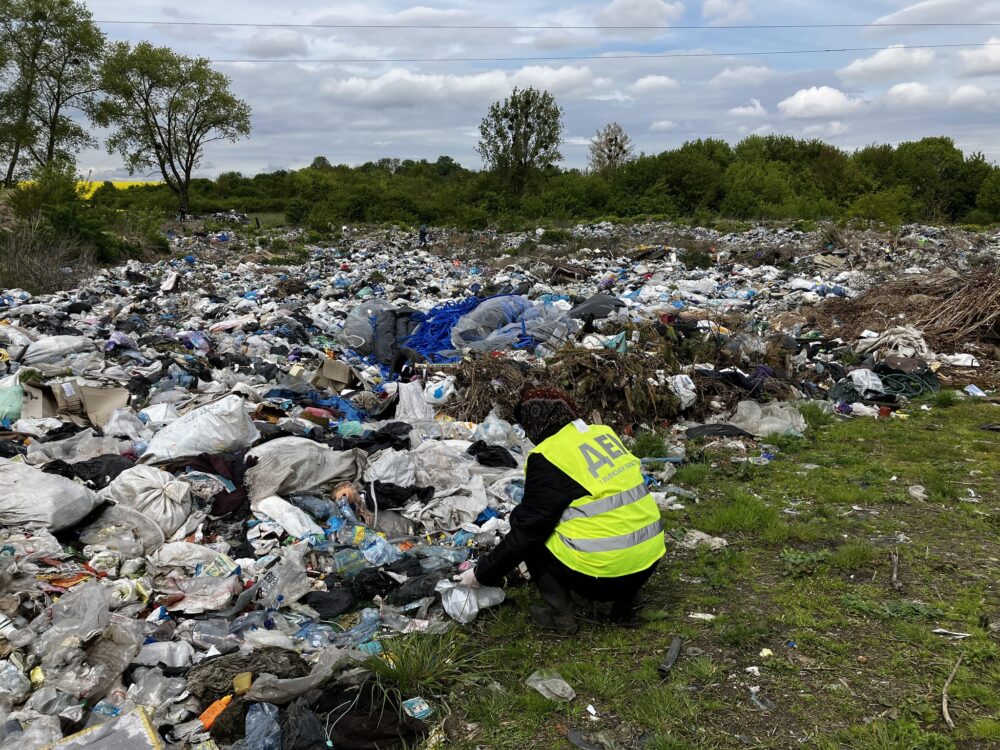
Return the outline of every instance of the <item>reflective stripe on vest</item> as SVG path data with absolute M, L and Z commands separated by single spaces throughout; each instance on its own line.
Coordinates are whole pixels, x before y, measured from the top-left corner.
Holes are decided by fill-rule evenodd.
M 569 547 L 579 552 L 590 553 L 609 552 L 629 549 L 652 539 L 663 532 L 663 521 L 658 520 L 637 531 L 618 536 L 593 539 L 570 539 L 559 533 L 560 539 Z
M 649 491 L 644 483 L 623 492 L 618 493 L 602 499 L 591 502 L 581 506 L 570 506 L 562 515 L 560 521 L 565 522 L 580 518 L 590 518 L 635 502 L 647 496 Z

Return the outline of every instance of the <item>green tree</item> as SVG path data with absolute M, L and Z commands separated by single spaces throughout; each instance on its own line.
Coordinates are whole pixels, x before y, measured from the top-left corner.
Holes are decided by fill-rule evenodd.
M 700 140 L 684 143 L 679 149 L 662 154 L 662 166 L 667 188 L 675 198 L 678 210 L 684 215 L 690 216 L 700 210 L 717 210 L 726 186 L 724 178 L 726 170 L 733 159 L 733 151 L 725 141 L 713 139 Z
M 978 194 L 976 204 L 978 209 L 986 214 L 990 221 L 1000 221 L 1000 170 L 994 169 L 990 175 L 983 181 Z
M 333 169 L 332 165 L 329 161 L 327 157 L 321 155 L 315 157 L 308 168 L 321 171 L 329 171 Z
M 531 87 L 521 90 L 515 87 L 510 96 L 502 102 L 494 102 L 480 125 L 480 140 L 476 148 L 488 169 L 497 173 L 515 195 L 523 195 L 531 177 L 561 160 L 560 147 L 563 133 L 562 110 L 557 104 L 552 94 L 546 91 L 539 91 Z
M 599 130 L 590 145 L 589 166 L 590 170 L 606 177 L 612 175 L 621 167 L 632 158 L 634 148 L 631 139 L 617 122 L 613 122 Z
M 207 59 L 186 57 L 169 49 L 142 42 L 133 48 L 121 41 L 112 46 L 101 68 L 100 85 L 104 98 L 94 107 L 95 120 L 100 126 L 114 129 L 107 142 L 108 152 L 121 155 L 130 174 L 157 167 L 167 186 L 177 199 L 182 213 L 189 210 L 192 173 L 200 165 L 206 145 L 218 141 L 234 142 L 250 133 L 250 107 L 231 93 L 229 78 L 211 68 Z
M 29 170 L 31 163 L 40 167 L 57 159 L 64 162 L 95 141 L 86 129 L 69 116 L 71 109 L 87 109 L 96 88 L 96 73 L 105 43 L 103 35 L 94 23 L 90 12 L 84 4 L 70 0 L 0 0 L 0 78 L 0 157 L 4 159 L 3 184 L 10 188 Z

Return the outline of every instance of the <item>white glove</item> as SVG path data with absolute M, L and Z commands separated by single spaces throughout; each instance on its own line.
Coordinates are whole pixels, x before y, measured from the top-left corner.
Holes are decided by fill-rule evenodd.
M 471 567 L 463 573 L 454 576 L 453 579 L 461 585 L 473 588 L 479 588 L 481 585 L 475 575 L 475 569 Z

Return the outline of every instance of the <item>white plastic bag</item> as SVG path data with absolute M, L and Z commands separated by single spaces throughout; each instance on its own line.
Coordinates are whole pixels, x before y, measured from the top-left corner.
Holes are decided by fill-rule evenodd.
M 286 495 L 331 489 L 339 481 L 353 481 L 358 478 L 359 468 L 358 452 L 354 451 L 334 451 L 327 446 L 306 438 L 286 437 L 269 441 L 249 451 L 246 458 L 256 458 L 258 463 L 247 471 L 245 479 L 251 501 L 258 500 L 275 495 Z
M 130 408 L 120 408 L 114 410 L 105 425 L 101 425 L 105 435 L 116 437 L 126 437 L 134 441 L 149 441 L 154 434 Z
M 92 429 L 88 428 L 68 438 L 46 443 L 33 442 L 29 444 L 25 459 L 27 463 L 34 465 L 44 464 L 54 460 L 62 460 L 68 463 L 77 463 L 101 456 L 114 454 L 121 455 L 131 447 L 130 441 L 122 441 L 109 437 L 98 437 Z
M 758 437 L 765 437 L 774 435 L 801 434 L 806 430 L 806 424 L 804 418 L 790 403 L 770 403 L 762 406 L 752 401 L 740 401 L 735 413 L 727 422 Z
M 398 397 L 395 415 L 397 419 L 412 423 L 418 421 L 433 420 L 434 410 L 425 399 L 423 390 L 418 382 L 410 382 L 397 384 Z
M 176 459 L 196 456 L 202 453 L 220 453 L 236 451 L 247 448 L 259 438 L 259 433 L 244 408 L 244 400 L 241 396 L 231 395 L 216 402 L 196 409 L 175 420 L 154 436 L 141 460 L 145 464 L 165 463 Z
M 454 376 L 437 377 L 429 379 L 424 389 L 424 399 L 428 404 L 439 405 L 445 404 L 455 394 L 455 380 Z
M 51 531 L 58 531 L 75 525 L 93 510 L 99 503 L 98 496 L 83 485 L 61 476 L 49 474 L 21 463 L 0 463 L 0 485 L 3 489 L 0 499 L 0 525 L 11 526 L 26 524 L 36 524 L 44 526 Z
M 491 587 L 472 587 L 464 586 L 452 581 L 442 580 L 436 586 L 434 590 L 441 594 L 443 607 L 449 616 L 463 624 L 467 624 L 475 620 L 480 610 L 498 605 L 504 601 L 505 595 L 503 589 Z
M 98 347 L 91 339 L 80 336 L 49 336 L 30 344 L 27 348 L 21 360 L 24 365 L 51 364 L 59 363 L 74 354 L 96 352 Z
M 175 479 L 171 474 L 149 466 L 139 465 L 123 471 L 100 493 L 101 497 L 131 508 L 138 511 L 155 522 L 168 539 L 186 521 L 191 510 L 192 499 L 190 484 Z
M 159 430 L 181 417 L 176 408 L 171 403 L 161 403 L 152 405 L 142 410 L 139 414 L 148 418 L 148 424 L 154 431 Z
M 692 379 L 686 375 L 675 375 L 670 379 L 669 384 L 670 389 L 679 398 L 682 410 L 685 410 L 694 405 L 697 399 L 697 394 L 695 385 Z
M 271 496 L 251 503 L 251 508 L 255 514 L 261 514 L 276 522 L 290 535 L 300 540 L 312 536 L 322 536 L 323 532 L 321 527 L 317 525 L 307 513 L 277 496 Z
M 405 487 L 415 485 L 416 469 L 413 457 L 410 452 L 389 448 L 373 454 L 369 459 L 363 475 L 366 483 L 371 483 L 377 481 L 386 482 Z

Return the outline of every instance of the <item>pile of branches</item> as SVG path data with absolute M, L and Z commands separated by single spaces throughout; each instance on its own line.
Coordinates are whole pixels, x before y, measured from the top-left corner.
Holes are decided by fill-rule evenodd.
M 923 332 L 929 344 L 938 351 L 947 351 L 968 342 L 1000 343 L 1000 286 L 996 282 L 997 268 L 983 268 L 969 275 L 941 274 L 902 279 L 881 285 L 855 298 L 831 300 L 815 307 L 808 315 L 807 323 L 850 341 L 858 338 L 864 329 L 881 332 L 902 324 L 915 326 Z
M 544 377 L 548 385 L 570 392 L 586 419 L 590 419 L 595 412 L 599 414 L 603 422 L 613 427 L 624 429 L 638 423 L 654 423 L 675 417 L 679 412 L 679 402 L 667 385 L 660 385 L 657 371 L 669 370 L 660 357 L 640 352 L 619 353 L 609 350 L 594 351 L 586 349 L 569 347 L 561 350 L 549 361 Z
M 997 282 L 996 269 L 985 269 L 961 280 L 960 284 L 941 297 L 934 306 L 916 318 L 917 325 L 926 333 L 939 339 L 946 339 L 956 344 L 968 341 L 977 341 L 1000 344 L 1000 286 Z
M 518 405 L 523 390 L 528 382 L 525 371 L 525 365 L 507 360 L 489 357 L 464 360 L 449 371 L 455 378 L 458 395 L 440 410 L 459 421 L 482 422 L 494 410 L 501 419 L 512 421 L 514 408 Z

